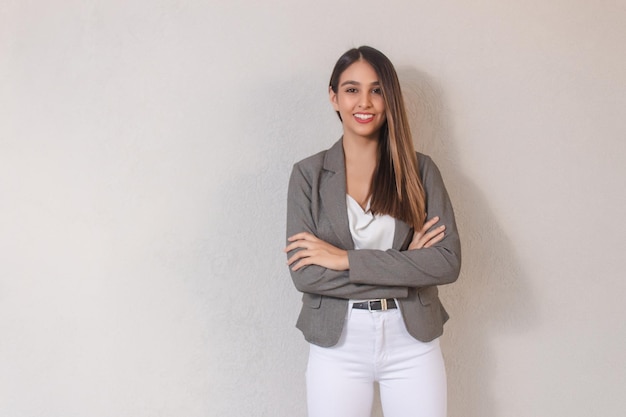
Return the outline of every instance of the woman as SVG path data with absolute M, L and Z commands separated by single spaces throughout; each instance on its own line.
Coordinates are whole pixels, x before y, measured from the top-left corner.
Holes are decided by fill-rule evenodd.
M 288 263 L 295 286 L 303 295 L 303 304 L 297 325 L 311 345 L 306 377 L 309 417 L 363 417 L 371 414 L 375 381 L 379 383 L 382 407 L 386 417 L 442 417 L 446 415 L 446 375 L 438 340 L 448 316 L 438 297 L 437 285 L 455 282 L 460 270 L 460 244 L 451 204 L 438 169 L 429 157 L 415 152 L 396 71 L 387 57 L 373 48 L 365 46 L 345 52 L 338 61 L 331 76 L 329 91 L 330 100 L 343 125 L 343 136 L 334 146 L 294 165 L 288 191 L 287 245 Z

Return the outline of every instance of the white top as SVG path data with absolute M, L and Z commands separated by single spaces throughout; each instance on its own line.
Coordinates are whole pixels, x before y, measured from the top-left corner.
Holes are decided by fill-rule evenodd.
M 365 211 L 350 195 L 346 194 L 348 221 L 349 219 L 349 227 L 352 237 L 354 243 L 355 249 L 369 249 L 386 250 L 392 248 L 395 232 L 395 221 L 393 217 L 389 215 L 375 215 L 370 212 L 370 201 L 368 200 Z M 352 304 L 355 302 L 367 301 L 365 300 L 350 300 L 350 304 L 349 308 L 352 309 Z
M 365 211 L 350 195 L 346 194 L 348 216 L 350 232 L 356 249 L 371 249 L 386 250 L 392 248 L 395 232 L 395 219 L 389 215 L 375 215 L 370 212 L 370 202 L 368 201 Z

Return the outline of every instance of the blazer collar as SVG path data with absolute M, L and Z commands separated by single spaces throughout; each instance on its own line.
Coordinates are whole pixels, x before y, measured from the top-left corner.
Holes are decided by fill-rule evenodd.
M 412 238 L 412 229 L 409 225 L 404 222 L 400 220 L 396 219 L 395 222 L 395 232 L 394 239 L 393 248 L 399 250 L 406 250 L 408 247 Z
M 343 137 L 326 152 L 324 160 L 323 169 L 328 173 L 328 177 L 320 191 L 321 197 L 325 200 L 330 221 L 333 223 L 334 231 L 344 247 L 349 250 L 354 250 L 354 245 L 349 228 L 349 224 L 347 215 L 346 190 L 346 181 L 345 158 L 343 147 Z M 412 236 L 410 233 L 412 229 L 405 222 L 395 219 L 395 230 L 393 248 L 398 250 L 407 248 Z
M 326 152 L 323 165 L 326 176 L 326 180 L 320 185 L 320 194 L 324 202 L 324 207 L 328 214 L 329 220 L 332 224 L 334 232 L 339 239 L 343 247 L 349 250 L 354 250 L 354 243 L 349 228 L 349 224 L 347 215 L 346 190 L 346 181 L 345 160 L 343 148 L 343 139 L 340 139 Z
M 341 138 L 326 152 L 324 160 L 323 168 L 328 171 L 335 173 L 342 173 L 345 180 L 345 157 L 343 147 L 343 138 Z M 345 183 L 344 188 L 345 190 Z

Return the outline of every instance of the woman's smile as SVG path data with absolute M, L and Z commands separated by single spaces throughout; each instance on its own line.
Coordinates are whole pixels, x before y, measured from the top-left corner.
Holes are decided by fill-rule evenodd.
M 370 113 L 355 113 L 354 116 L 357 122 L 360 123 L 364 124 L 372 122 L 374 119 L 374 115 Z

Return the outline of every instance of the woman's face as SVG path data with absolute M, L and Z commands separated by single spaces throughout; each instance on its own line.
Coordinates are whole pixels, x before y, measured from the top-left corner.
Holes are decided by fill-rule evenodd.
M 336 93 L 329 89 L 330 100 L 335 110 L 339 112 L 343 123 L 344 137 L 359 137 L 377 140 L 379 136 L 379 132 L 386 119 L 384 101 L 378 75 L 372 66 L 364 60 L 359 60 L 350 65 L 341 75 Z

